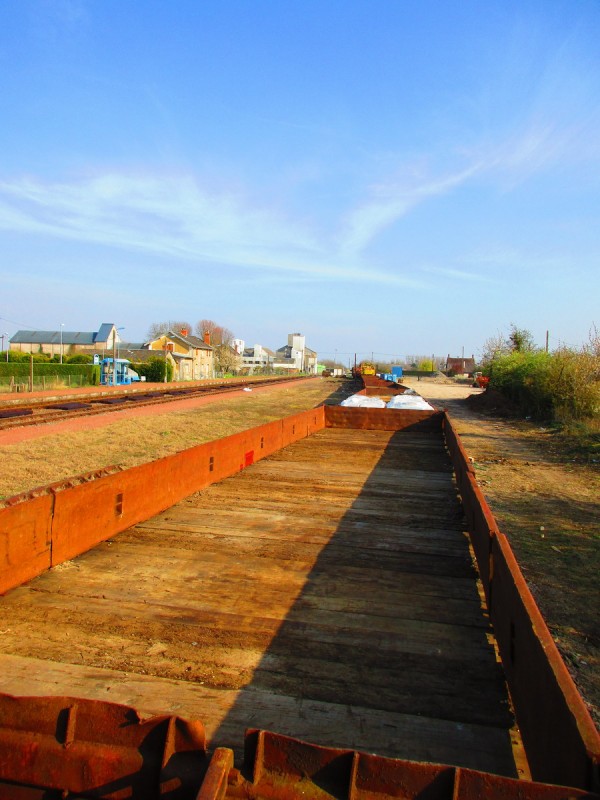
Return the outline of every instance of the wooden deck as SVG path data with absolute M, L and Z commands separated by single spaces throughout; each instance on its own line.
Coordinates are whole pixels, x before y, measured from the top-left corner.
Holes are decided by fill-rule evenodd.
M 326 745 L 359 749 L 393 757 L 451 763 L 506 775 L 524 774 L 525 769 L 476 576 L 447 454 L 439 435 L 327 429 L 191 497 L 162 514 L 0 598 L 0 691 L 16 694 L 69 694 L 130 704 L 149 712 L 171 712 L 204 720 L 211 743 L 232 746 L 240 755 L 244 729 L 258 726 Z

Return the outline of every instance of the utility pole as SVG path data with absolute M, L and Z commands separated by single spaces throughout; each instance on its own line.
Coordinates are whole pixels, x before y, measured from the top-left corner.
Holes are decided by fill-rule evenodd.
M 549 332 L 547 329 L 546 333 L 546 337 L 545 348 L 546 353 L 550 352 L 549 351 Z
M 117 335 L 117 331 L 116 327 L 113 327 L 113 368 L 112 375 L 113 373 L 112 385 L 115 386 L 116 384 L 116 357 L 117 341 L 116 339 Z

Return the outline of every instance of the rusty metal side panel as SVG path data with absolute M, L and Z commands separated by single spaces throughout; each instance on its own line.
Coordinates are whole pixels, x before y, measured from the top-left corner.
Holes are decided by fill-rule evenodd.
M 406 800 L 479 800 L 490 797 L 520 800 L 566 800 L 570 798 L 598 798 L 598 796 L 579 789 L 516 780 L 451 766 L 391 759 L 349 750 L 322 747 L 266 731 L 250 730 L 246 733 L 244 762 L 241 772 L 228 767 L 234 758 L 225 751 L 219 753 L 210 782 L 202 786 L 197 800 L 223 800 L 224 773 L 229 769 L 226 796 L 232 800 L 262 798 L 266 800 L 330 800 L 335 797 L 353 800 L 385 800 L 395 798 Z
M 124 530 L 161 512 L 187 496 L 209 485 L 232 475 L 286 445 L 324 426 L 324 415 L 322 409 L 314 409 L 225 437 L 155 461 L 94 481 L 57 491 L 52 528 L 52 566 L 72 558 Z
M 492 590 L 493 566 L 492 551 L 494 539 L 499 533 L 497 524 L 474 475 L 468 472 L 458 486 L 473 547 L 477 559 L 480 576 L 488 604 L 492 604 Z
M 600 735 L 567 669 L 523 576 L 507 539 L 501 533 L 494 542 L 494 566 L 491 617 L 511 692 L 532 775 L 537 780 L 565 783 L 600 791 Z
M 575 786 L 598 791 L 600 787 L 600 736 L 570 675 L 523 577 L 507 538 L 500 532 L 495 519 L 477 483 L 475 472 L 448 417 L 443 426 L 451 455 L 470 533 L 487 599 L 492 621 L 532 774 L 536 780 Z
M 51 792 L 98 798 L 137 797 L 167 797 L 179 800 L 195 797 L 207 766 L 204 729 L 201 723 L 170 716 L 157 717 L 142 721 L 134 708 L 109 703 L 63 697 L 15 697 L 0 694 L 0 797 L 5 798 L 20 798 L 27 795 L 27 789 Z
M 35 577 L 50 567 L 51 557 L 51 517 L 54 498 L 50 492 L 35 497 L 19 496 L 0 508 L 0 594 L 5 592 Z
M 458 488 L 461 498 L 471 540 L 478 564 L 480 576 L 488 604 L 492 602 L 490 590 L 493 566 L 492 561 L 492 550 L 494 537 L 499 533 L 497 523 L 477 482 L 475 471 L 468 457 L 460 439 L 447 414 L 444 419 L 444 433 L 447 447 L 451 457 Z
M 282 430 L 282 447 L 304 438 L 325 427 L 325 406 L 320 406 L 292 416 L 286 417 L 281 420 Z
M 355 408 L 339 406 L 326 406 L 325 411 L 325 427 L 333 427 L 378 430 L 389 430 L 393 431 L 408 430 L 415 432 L 427 432 L 441 429 L 444 412 L 430 411 Z
M 130 469 L 119 471 L 114 468 L 84 475 L 10 499 L 0 507 L 0 592 L 5 592 L 35 577 L 48 568 L 68 560 L 126 529 L 168 508 L 185 497 L 246 467 L 288 444 L 323 428 L 325 424 L 325 412 L 323 406 L 281 419 Z
M 366 396 L 371 396 L 392 397 L 405 393 L 408 387 L 397 384 L 393 386 L 386 382 L 382 382 L 382 385 L 374 386 L 367 386 L 361 393 L 366 394 Z
M 474 476 L 475 472 L 474 468 L 458 435 L 447 412 L 444 412 L 443 428 L 447 446 L 452 458 L 456 478 L 459 483 L 469 474 Z

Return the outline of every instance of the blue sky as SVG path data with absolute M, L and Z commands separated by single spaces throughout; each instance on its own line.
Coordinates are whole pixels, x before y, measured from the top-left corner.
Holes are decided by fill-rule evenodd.
M 516 325 L 529 329 L 539 345 L 550 331 L 550 345 L 584 343 L 593 324 L 600 324 L 600 4 L 595 0 L 460 0 L 143 0 L 8 0 L 0 5 L 0 330 L 11 334 L 20 328 L 94 330 L 104 321 L 124 327 L 123 338 L 138 342 L 156 320 L 213 318 L 250 344 L 280 347 L 295 330 L 325 357 L 335 354 L 478 354 L 487 338 Z

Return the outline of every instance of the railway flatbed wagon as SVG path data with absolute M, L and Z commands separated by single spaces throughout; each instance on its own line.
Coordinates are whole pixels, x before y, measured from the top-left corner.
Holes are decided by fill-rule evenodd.
M 0 508 L 0 760 L 0 798 L 82 797 L 273 798 L 353 798 L 593 797 L 598 790 L 600 738 L 525 584 L 505 536 L 499 531 L 449 417 L 444 412 L 324 407 L 314 409 L 127 470 L 111 468 L 9 499 Z

